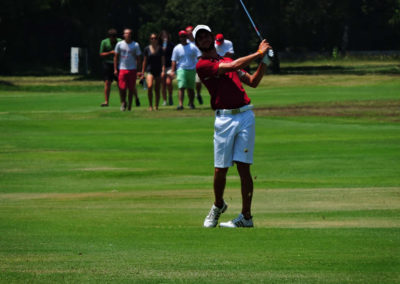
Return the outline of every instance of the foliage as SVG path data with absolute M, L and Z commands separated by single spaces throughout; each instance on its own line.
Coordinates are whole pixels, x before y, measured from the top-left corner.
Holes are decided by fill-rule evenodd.
M 93 1 L 61 0 L 2 0 L 0 4 L 0 32 L 2 36 L 0 43 L 0 62 L 3 67 L 0 72 L 7 74 L 20 70 L 32 69 L 39 65 L 68 69 L 70 46 L 88 47 L 90 67 L 93 73 L 99 70 L 100 61 L 98 55 L 99 42 L 103 39 L 108 28 L 115 27 L 121 32 L 125 26 L 133 29 L 135 39 L 141 43 L 142 47 L 148 44 L 148 34 L 165 28 L 172 34 L 174 42 L 177 42 L 177 31 L 187 26 L 202 23 L 210 25 L 215 32 L 221 32 L 235 43 L 236 55 L 243 55 L 256 47 L 258 40 L 239 2 L 228 0 L 195 0 L 190 2 L 181 0 L 149 0 L 145 1 L 131 0 L 103 0 Z M 299 51 L 331 51 L 336 45 L 343 50 L 365 50 L 400 49 L 400 0 L 291 0 L 287 1 L 277 0 L 260 1 L 246 0 L 246 4 L 255 21 L 260 29 L 278 51 L 286 50 Z

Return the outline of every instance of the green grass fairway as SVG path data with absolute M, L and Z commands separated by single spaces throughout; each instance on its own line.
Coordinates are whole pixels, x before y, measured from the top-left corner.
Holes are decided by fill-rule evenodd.
M 99 108 L 103 98 L 101 81 L 84 81 L 75 77 L 0 77 L 0 283 L 400 283 L 400 75 L 344 75 L 326 74 L 317 76 L 303 75 L 266 76 L 259 88 L 247 90 L 256 108 L 256 138 L 255 161 L 252 171 L 255 185 L 254 208 L 255 229 L 203 229 L 202 223 L 212 203 L 213 155 L 212 151 L 213 115 L 208 103 L 194 110 L 175 111 L 175 107 L 163 107 L 157 112 L 148 112 L 146 94 L 140 89 L 141 107 L 129 112 L 120 112 L 116 87 L 112 91 L 110 108 Z M 240 182 L 233 167 L 228 174 L 226 194 L 229 209 L 220 219 L 225 222 L 240 212 Z M 208 101 L 208 92 L 203 88 L 203 96 Z

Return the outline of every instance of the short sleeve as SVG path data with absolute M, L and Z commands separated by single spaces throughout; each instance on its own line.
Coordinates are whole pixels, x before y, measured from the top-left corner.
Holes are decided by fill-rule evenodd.
M 217 76 L 219 67 L 219 62 L 215 61 L 216 62 L 209 60 L 202 60 L 202 59 L 197 63 L 196 68 L 196 70 L 200 78 L 214 77 Z
M 201 57 L 202 53 L 199 49 L 199 47 L 198 49 L 195 45 L 196 49 L 197 55 L 197 58 Z
M 172 54 L 171 61 L 178 61 L 177 58 L 178 60 L 177 56 L 178 58 L 178 52 L 177 45 L 173 50 Z
M 228 49 L 227 53 L 228 52 L 233 54 L 234 52 L 234 51 L 232 42 L 229 42 Z
M 104 51 L 103 52 L 104 48 L 104 41 L 101 41 L 99 53 L 103 53 Z

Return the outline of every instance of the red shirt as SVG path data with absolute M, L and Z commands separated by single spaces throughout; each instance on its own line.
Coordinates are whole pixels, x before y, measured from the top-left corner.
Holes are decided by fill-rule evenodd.
M 233 60 L 227 57 L 223 58 L 219 57 L 217 58 L 200 58 L 196 66 L 197 73 L 202 82 L 207 88 L 211 96 L 211 105 L 213 109 L 234 109 L 239 108 L 250 103 L 250 100 L 243 87 L 238 74 L 237 71 L 229 72 L 218 76 L 218 67 L 221 62 L 232 62 Z

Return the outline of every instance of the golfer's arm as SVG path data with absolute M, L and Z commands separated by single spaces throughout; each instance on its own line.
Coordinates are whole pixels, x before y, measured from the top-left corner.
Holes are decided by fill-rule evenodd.
M 223 62 L 219 64 L 218 73 L 219 74 L 223 74 L 229 72 L 235 71 L 241 69 L 242 69 L 247 66 L 254 60 L 259 57 L 262 56 L 258 51 L 254 53 L 244 57 L 239 58 L 234 61 L 230 62 Z
M 265 64 L 262 62 L 261 62 L 258 67 L 255 73 L 253 74 L 246 73 L 240 78 L 242 82 L 251 87 L 255 88 L 258 86 L 262 79 L 264 75 L 266 68 L 266 64 Z

